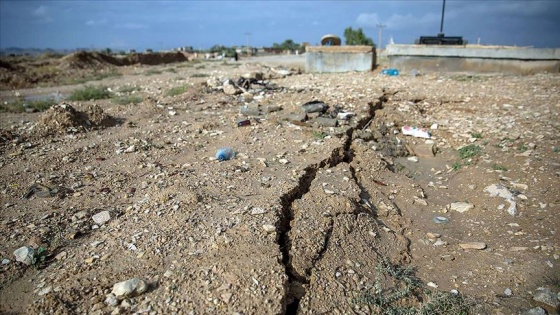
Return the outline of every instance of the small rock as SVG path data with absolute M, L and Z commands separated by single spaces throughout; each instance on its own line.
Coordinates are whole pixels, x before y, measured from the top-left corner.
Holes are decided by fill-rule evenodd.
M 328 189 L 324 189 L 324 192 L 329 195 L 331 195 L 335 193 L 334 191 Z
M 3 259 L 1 263 L 2 265 L 6 265 L 10 263 L 10 260 L 8 259 Z
M 462 213 L 463 213 L 470 210 L 474 208 L 474 205 L 469 203 L 463 202 L 455 202 L 450 204 L 450 210 L 455 211 Z
M 17 261 L 27 265 L 31 265 L 33 261 L 34 251 L 33 247 L 24 246 L 19 248 L 13 252 L 14 255 Z
M 533 300 L 542 303 L 555 309 L 556 309 L 560 306 L 560 302 L 557 297 L 557 294 L 553 293 L 550 289 L 542 287 L 541 287 L 536 290 L 536 292 L 533 297 Z
M 427 286 L 434 288 L 438 288 L 438 285 L 433 282 L 429 282 L 428 281 Z
M 251 209 L 251 215 L 258 215 L 263 214 L 267 212 L 266 209 L 258 207 L 255 207 Z
M 107 222 L 111 219 L 110 212 L 108 211 L 102 211 L 92 216 L 93 221 L 97 224 L 101 225 Z
M 408 157 L 407 160 L 410 161 L 417 163 L 419 161 L 418 157 L 414 156 L 410 156 L 412 157 Z
M 524 315 L 545 315 L 547 314 L 545 310 L 540 307 L 536 307 L 525 311 L 520 314 Z
M 274 225 L 266 224 L 262 226 L 263 230 L 268 233 L 272 233 L 276 231 L 276 227 Z
M 486 248 L 487 246 L 485 243 L 481 242 L 470 242 L 466 243 L 462 243 L 458 245 L 463 249 L 471 249 L 482 250 Z
M 222 292 L 221 297 L 225 304 L 229 303 L 230 300 L 232 296 L 232 293 L 223 293 Z
M 504 294 L 509 297 L 510 296 L 512 295 L 512 290 L 510 288 L 506 288 L 504 291 Z
M 284 165 L 289 163 L 289 160 L 282 158 L 283 159 L 279 159 L 279 161 L 281 164 L 285 164 Z
M 236 88 L 233 84 L 226 83 L 223 87 L 223 92 L 228 95 L 233 95 L 240 94 L 241 92 L 240 90 Z
M 167 270 L 164 274 L 163 276 L 167 278 L 169 278 L 173 276 L 174 274 L 171 270 Z
M 126 153 L 131 153 L 136 151 L 136 149 L 135 145 L 132 145 L 130 146 L 126 149 L 123 151 Z
M 434 243 L 433 245 L 436 246 L 443 246 L 448 244 L 447 242 L 440 240 L 442 239 L 437 239 Z
M 114 284 L 112 291 L 116 298 L 120 300 L 129 297 L 133 297 L 141 294 L 147 291 L 148 287 L 146 283 L 142 280 L 137 278 L 133 278 L 125 281 Z
M 43 288 L 38 292 L 39 297 L 40 296 L 42 296 L 47 294 L 51 292 L 52 290 L 52 286 L 48 286 Z
M 441 237 L 441 234 L 429 232 L 425 234 L 427 235 L 427 237 L 431 239 L 436 239 Z
M 107 295 L 106 294 L 105 304 L 109 305 L 110 306 L 117 306 L 119 302 L 115 295 L 116 294 L 111 293 Z

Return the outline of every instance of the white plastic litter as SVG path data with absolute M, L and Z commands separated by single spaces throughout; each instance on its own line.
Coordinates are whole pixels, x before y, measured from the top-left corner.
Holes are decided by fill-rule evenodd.
M 428 139 L 432 137 L 430 133 L 427 129 L 408 126 L 403 126 L 402 129 L 402 133 L 405 135 L 410 135 L 419 138 L 424 138 Z

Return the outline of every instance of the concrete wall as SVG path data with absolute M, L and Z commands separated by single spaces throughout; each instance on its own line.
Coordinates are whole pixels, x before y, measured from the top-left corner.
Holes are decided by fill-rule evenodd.
M 415 69 L 426 72 L 434 71 L 455 72 L 505 73 L 510 74 L 531 74 L 543 72 L 560 73 L 560 49 L 548 49 L 483 46 L 441 46 L 419 45 L 388 45 L 386 51 L 390 66 L 405 72 Z
M 374 48 L 371 46 L 306 46 L 306 72 L 314 73 L 364 71 L 371 71 L 375 67 L 376 61 L 376 56 Z

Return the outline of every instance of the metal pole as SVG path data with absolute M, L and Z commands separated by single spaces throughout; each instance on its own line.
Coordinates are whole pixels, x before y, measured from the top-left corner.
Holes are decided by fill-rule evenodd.
M 442 14 L 441 21 L 440 29 L 440 33 L 443 37 L 443 30 L 444 18 L 445 4 L 446 0 L 443 0 Z
M 386 26 L 387 25 L 381 24 L 383 23 L 379 23 L 377 24 L 378 30 L 378 40 L 379 38 L 378 46 L 378 50 L 381 51 L 382 47 L 382 28 Z
M 246 37 L 246 41 L 247 49 L 246 47 L 247 52 L 247 56 L 250 56 L 249 44 L 249 40 L 251 33 L 245 33 Z

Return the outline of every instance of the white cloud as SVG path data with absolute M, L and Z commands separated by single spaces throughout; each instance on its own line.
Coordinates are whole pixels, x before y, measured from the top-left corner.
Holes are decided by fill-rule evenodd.
M 32 12 L 33 16 L 37 17 L 41 22 L 51 22 L 54 20 L 53 19 L 50 14 L 49 11 L 48 7 L 47 7 L 43 5 L 40 6 Z
M 103 19 L 99 20 L 89 20 L 84 24 L 87 26 L 93 26 L 104 25 L 108 23 L 107 19 Z
M 118 28 L 127 29 L 133 30 L 142 29 L 148 28 L 148 26 L 146 25 L 134 23 L 128 22 L 127 23 L 119 24 L 118 24 L 114 27 Z
M 385 23 L 388 29 L 399 30 L 410 30 L 426 28 L 439 28 L 439 23 L 441 20 L 441 16 L 436 14 L 428 13 L 421 17 L 416 17 L 410 14 L 405 15 L 397 14 L 393 14 Z
M 368 27 L 375 27 L 379 22 L 379 18 L 377 13 L 363 13 L 359 14 L 356 20 L 356 22 L 359 26 Z

